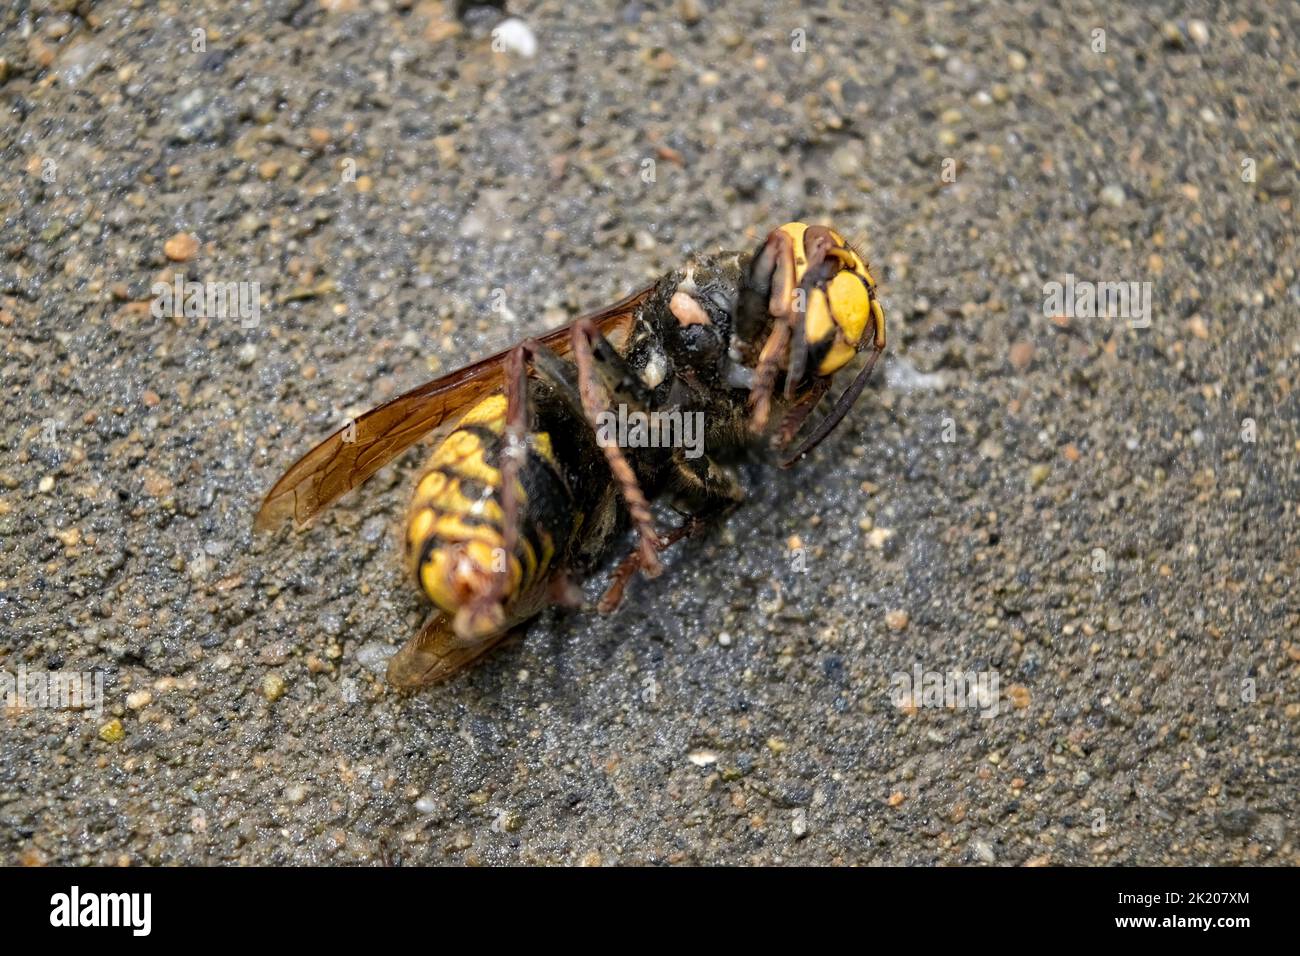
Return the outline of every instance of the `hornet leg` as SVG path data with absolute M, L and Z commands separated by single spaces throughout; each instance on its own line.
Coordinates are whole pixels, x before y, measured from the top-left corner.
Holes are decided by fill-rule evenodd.
M 614 398 L 624 394 L 648 397 L 648 391 L 592 322 L 578 321 L 572 331 L 574 358 L 578 373 L 579 392 L 587 421 L 594 430 L 599 427 L 599 415 L 611 409 L 600 393 L 597 381 L 598 375 L 608 391 Z M 629 513 L 639 539 L 640 568 L 649 578 L 658 575 L 663 570 L 656 553 L 661 549 L 648 502 L 630 463 L 616 443 L 602 443 L 602 451 Z

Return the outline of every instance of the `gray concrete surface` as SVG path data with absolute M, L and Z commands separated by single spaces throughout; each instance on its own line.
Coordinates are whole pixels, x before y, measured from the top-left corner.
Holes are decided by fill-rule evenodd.
M 0 378 L 0 670 L 104 674 L 103 715 L 10 705 L 0 724 L 0 862 L 107 864 L 724 863 L 969 864 L 1296 863 L 1298 470 L 1297 5 L 1293 3 L 1102 5 L 1011 3 L 780 4 L 510 2 L 537 37 L 535 58 L 491 50 L 492 12 L 457 25 L 439 4 L 349 0 L 233 4 L 52 1 L 0 12 Z M 396 531 L 421 456 L 411 453 L 304 536 L 252 537 L 258 497 L 289 462 L 351 413 L 637 286 L 695 249 L 744 247 L 793 218 L 832 223 L 859 240 L 879 279 L 893 330 L 888 361 L 846 426 L 797 472 L 747 466 L 752 501 L 716 533 L 678 549 L 662 579 L 637 583 L 617 616 L 547 614 L 462 679 L 408 699 L 385 689 L 384 658 L 416 628 L 426 608 L 402 571 Z M 151 316 L 151 285 L 178 267 L 192 280 L 260 283 L 260 321 Z M 1044 285 L 1066 279 L 1150 283 L 1150 323 L 1045 315 Z M 895 706 L 890 686 L 915 668 L 997 677 L 996 707 Z

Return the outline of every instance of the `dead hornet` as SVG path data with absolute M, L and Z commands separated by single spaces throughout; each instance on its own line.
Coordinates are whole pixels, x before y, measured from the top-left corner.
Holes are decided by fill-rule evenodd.
M 836 375 L 863 349 L 871 353 L 853 382 L 783 463 L 787 467 L 827 436 L 856 400 L 885 344 L 885 320 L 867 264 L 836 231 L 793 222 L 772 232 L 754 254 L 699 255 L 646 288 L 602 310 L 414 389 L 366 413 L 331 435 L 292 466 L 267 494 L 255 521 L 264 530 L 291 516 L 300 528 L 417 441 L 454 419 L 454 428 L 433 450 L 411 501 L 404 539 L 410 570 L 435 607 L 420 631 L 389 662 L 388 681 L 407 690 L 446 678 L 489 650 L 512 629 L 552 604 L 578 605 L 582 595 L 573 582 L 590 571 L 630 523 L 638 543 L 616 569 L 598 609 L 613 611 L 633 574 L 658 575 L 662 550 L 701 529 L 742 499 L 742 489 L 725 459 L 767 433 L 770 416 L 778 405 L 784 416 L 772 442 L 787 451 Z M 612 441 L 607 432 L 617 405 L 619 417 L 675 414 L 702 422 L 702 446 L 693 454 L 679 442 Z M 689 517 L 664 537 L 657 531 L 648 502 L 663 495 Z

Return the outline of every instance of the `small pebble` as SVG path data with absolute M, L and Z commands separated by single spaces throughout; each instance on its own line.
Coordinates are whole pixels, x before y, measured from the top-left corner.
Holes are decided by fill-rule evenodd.
M 285 694 L 287 687 L 285 680 L 278 674 L 271 673 L 266 675 L 263 679 L 261 687 L 262 693 L 268 702 L 273 703 L 279 700 Z
M 850 178 L 860 175 L 862 158 L 859 149 L 855 147 L 844 147 L 834 152 L 831 157 L 831 167 L 836 174 L 843 178 Z
M 449 854 L 463 851 L 472 847 L 472 838 L 467 834 L 462 832 L 455 835 L 452 838 L 444 847 L 444 852 Z
M 164 253 L 168 259 L 178 262 L 183 262 L 192 259 L 198 252 L 198 240 L 190 233 L 180 232 L 167 239 L 164 245 Z
M 531 58 L 535 56 L 537 51 L 537 43 L 535 35 L 530 27 L 522 20 L 514 16 L 501 22 L 492 32 L 494 40 L 498 42 L 505 51 L 517 54 L 526 58 Z
M 523 818 L 516 810 L 498 810 L 490 828 L 495 832 L 516 832 L 523 826 Z
M 441 807 L 436 797 L 431 794 L 425 794 L 416 800 L 414 806 L 415 810 L 421 814 L 430 815 L 437 813 Z
M 359 682 L 352 678 L 344 678 L 339 683 L 340 696 L 344 703 L 350 705 L 359 703 L 361 699 L 361 690 Z
M 1035 353 L 1035 345 L 1031 342 L 1021 340 L 1012 345 L 1009 355 L 1010 362 L 1018 371 L 1023 371 L 1029 367 L 1033 360 Z
M 807 811 L 802 808 L 796 808 L 792 814 L 791 829 L 793 836 L 797 839 L 801 839 L 807 835 L 808 829 Z
M 372 641 L 364 644 L 357 649 L 355 656 L 358 664 L 372 673 L 382 675 L 386 670 L 389 660 L 396 650 L 393 646 L 381 641 Z
M 874 527 L 868 534 L 868 543 L 870 547 L 876 550 L 883 550 L 887 541 L 894 536 L 894 530 L 880 527 Z

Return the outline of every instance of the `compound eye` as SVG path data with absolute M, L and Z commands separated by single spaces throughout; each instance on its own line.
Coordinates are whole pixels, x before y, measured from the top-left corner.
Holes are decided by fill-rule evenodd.
M 804 319 L 806 340 L 813 345 L 830 340 L 834 337 L 835 325 L 830 303 L 825 291 L 820 286 L 810 290 L 807 300 Z
M 871 300 L 864 281 L 853 272 L 841 271 L 835 275 L 828 285 L 827 293 L 833 318 L 840 329 L 846 342 L 855 345 L 861 340 L 871 312 Z

